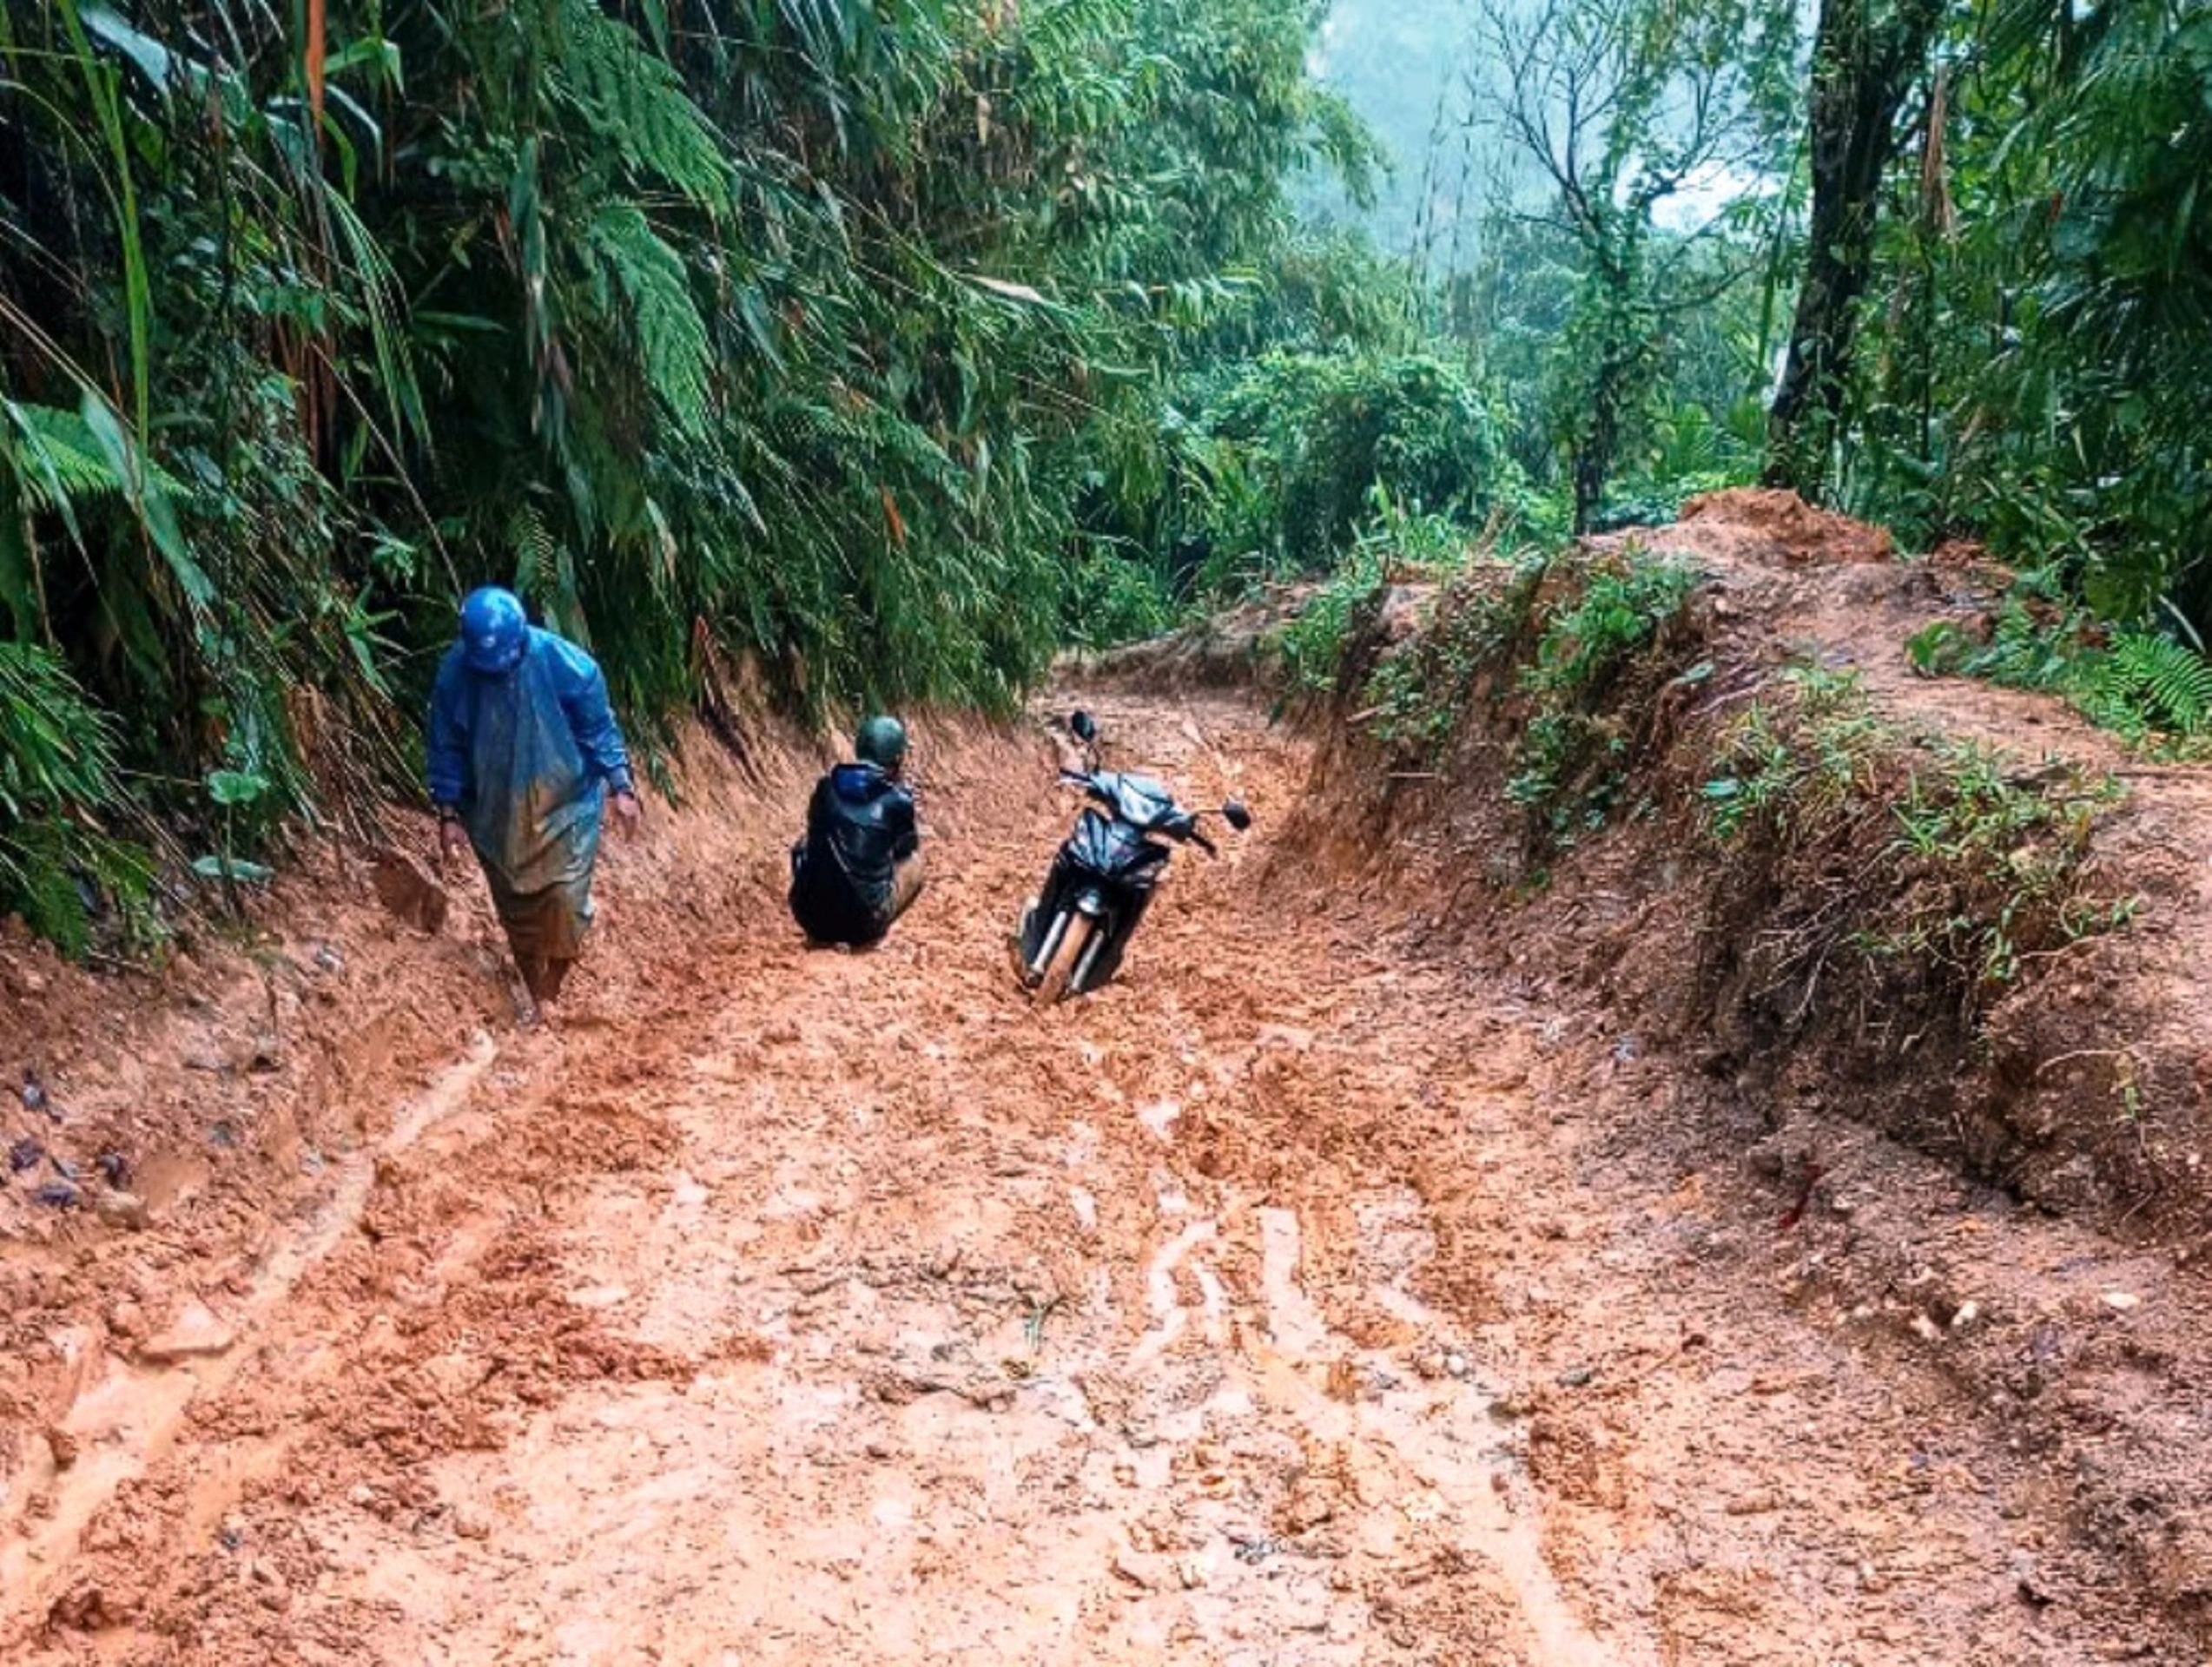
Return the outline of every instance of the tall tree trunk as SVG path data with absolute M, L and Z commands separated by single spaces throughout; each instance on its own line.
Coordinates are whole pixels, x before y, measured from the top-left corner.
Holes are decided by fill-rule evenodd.
M 1880 184 L 1898 143 L 1898 119 L 1905 97 L 1924 69 L 1943 10 L 1943 0 L 1897 0 L 1891 10 L 1880 0 L 1822 0 L 1813 59 L 1809 142 L 1813 190 L 1806 262 L 1781 383 L 1770 412 L 1766 479 L 1817 500 L 1823 493 L 1828 450 L 1838 425 L 1854 348 L 1858 309 L 1871 279 Z

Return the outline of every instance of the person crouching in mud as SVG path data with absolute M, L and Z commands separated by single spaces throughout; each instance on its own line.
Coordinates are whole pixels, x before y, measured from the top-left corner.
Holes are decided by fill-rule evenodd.
M 582 649 L 528 623 L 520 601 L 505 590 L 486 587 L 470 595 L 460 611 L 460 638 L 441 662 L 433 689 L 427 750 L 428 787 L 440 820 L 441 855 L 451 858 L 473 847 L 530 1000 L 525 1020 L 546 1019 L 581 949 L 592 914 L 591 886 L 606 797 L 625 836 L 634 832 L 642 818 L 624 742 L 611 711 L 605 681 L 596 662 Z
M 855 761 L 839 765 L 819 781 L 810 801 L 805 838 L 792 848 L 793 882 L 789 902 L 795 919 L 815 945 L 867 947 L 880 942 L 920 893 L 923 879 L 914 797 L 902 781 L 908 744 L 903 726 L 895 718 L 878 716 L 866 721 L 856 735 Z

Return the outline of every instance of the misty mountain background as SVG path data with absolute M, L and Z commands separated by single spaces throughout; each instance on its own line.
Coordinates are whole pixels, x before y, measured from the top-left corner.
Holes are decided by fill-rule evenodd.
M 1463 86 L 1477 12 L 1469 0 L 1337 0 L 1322 30 L 1311 62 L 1317 76 L 1346 98 L 1377 133 L 1389 158 L 1392 173 L 1379 181 L 1372 210 L 1362 214 L 1333 181 L 1310 180 L 1301 208 L 1314 220 L 1363 226 L 1383 251 L 1414 254 L 1424 241 L 1435 244 L 1436 267 L 1446 267 L 1456 204 L 1461 206 L 1468 240 L 1480 219 L 1494 168 L 1506 161 L 1494 134 L 1463 128 L 1467 99 Z M 1423 202 L 1434 203 L 1433 214 L 1423 215 Z

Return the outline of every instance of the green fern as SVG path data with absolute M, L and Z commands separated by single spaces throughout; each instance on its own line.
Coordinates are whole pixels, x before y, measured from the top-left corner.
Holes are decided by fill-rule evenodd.
M 559 16 L 565 49 L 560 62 L 562 88 L 598 134 L 631 167 L 650 174 L 699 207 L 718 213 L 730 206 L 730 170 L 723 145 L 702 111 L 686 93 L 675 68 L 652 52 L 635 30 L 603 13 L 593 0 L 564 0 Z
M 689 434 L 703 434 L 709 422 L 711 348 L 707 326 L 691 296 L 688 273 L 680 255 L 655 233 L 641 210 L 633 203 L 614 203 L 602 209 L 591 221 L 587 241 L 598 263 L 594 297 L 603 309 L 612 313 L 615 291 L 626 300 L 645 379 L 678 426 Z
M 120 497 L 127 488 L 81 414 L 62 408 L 0 401 L 13 432 L 1 452 L 29 502 L 36 509 L 67 513 L 76 503 Z
M 126 919 L 135 923 L 142 916 L 150 876 L 144 855 L 134 847 L 99 832 L 92 819 L 121 805 L 112 724 L 89 702 L 56 656 L 36 645 L 0 642 L 0 907 L 19 913 L 31 927 L 71 956 L 81 958 L 89 946 L 93 909 L 104 899 L 122 904 Z
M 46 649 L 32 644 L 0 642 L 0 817 L 15 820 L 63 812 L 98 810 L 116 801 L 114 739 L 109 723 L 92 705 L 57 658 Z
M 2121 708 L 2141 714 L 2147 727 L 2187 739 L 2201 735 L 2212 721 L 2212 662 L 2176 640 L 2148 631 L 2129 630 L 2116 636 L 2109 652 L 2097 657 L 2087 671 L 2085 696 L 2096 706 Z
M 535 503 L 525 500 L 516 506 L 508 524 L 508 539 L 518 592 L 537 603 L 545 617 L 565 634 L 579 642 L 590 642 L 572 557 Z

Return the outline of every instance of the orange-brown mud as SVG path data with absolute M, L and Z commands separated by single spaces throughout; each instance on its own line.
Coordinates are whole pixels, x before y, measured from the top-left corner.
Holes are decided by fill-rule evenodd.
M 1402 899 L 1317 873 L 1278 839 L 1306 787 L 1306 749 L 1234 699 L 1104 699 L 1110 764 L 1161 771 L 1194 802 L 1241 791 L 1260 821 L 1218 864 L 1181 854 L 1115 988 L 1061 1011 L 1032 1011 L 1007 976 L 1003 935 L 1073 814 L 1040 738 L 945 734 L 922 760 L 931 889 L 886 947 L 866 956 L 804 952 L 780 909 L 781 846 L 807 785 L 795 764 L 611 857 L 606 928 L 564 1029 L 524 1036 L 499 1012 L 477 909 L 435 941 L 382 925 L 334 879 L 314 950 L 294 942 L 274 979 L 317 1011 L 411 1010 L 405 1051 L 353 1038 L 353 1072 L 318 1099 L 266 1061 L 223 1059 L 197 1099 L 151 1027 L 108 1064 L 174 1096 L 158 1143 L 207 1154 L 195 1181 L 151 1196 L 146 1230 L 13 1202 L 4 1254 L 15 1303 L 0 1658 L 28 1664 L 350 1663 L 2004 1664 L 2189 1660 L 2189 1582 L 2152 1594 L 2134 1566 L 2101 1564 L 2058 1455 L 2016 1444 L 1941 1357 L 1824 1287 L 1737 1151 L 1640 1137 L 1699 1108 L 1678 1071 L 1599 1007 L 1420 951 Z M 1927 1164 L 1902 1198 L 1945 1242 L 1992 1232 L 2069 1255 L 2048 1371 L 2195 1299 L 2164 1264 L 2123 1270 L 2140 1311 L 2098 1299 L 2118 1251 L 2078 1230 L 2043 1229 Z M 129 1139 L 128 1105 L 86 1044 L 49 1071 L 83 1141 Z M 2186 1422 L 2190 1394 L 2147 1357 L 2132 1364 L 2143 1407 Z

